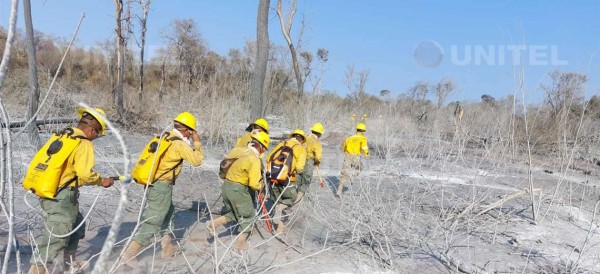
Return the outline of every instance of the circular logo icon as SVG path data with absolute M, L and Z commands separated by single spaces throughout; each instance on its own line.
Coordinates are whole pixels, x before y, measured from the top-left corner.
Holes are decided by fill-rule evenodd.
M 418 44 L 413 53 L 414 59 L 418 66 L 427 69 L 434 69 L 438 67 L 441 63 L 443 61 L 444 55 L 442 47 L 435 41 L 423 41 Z

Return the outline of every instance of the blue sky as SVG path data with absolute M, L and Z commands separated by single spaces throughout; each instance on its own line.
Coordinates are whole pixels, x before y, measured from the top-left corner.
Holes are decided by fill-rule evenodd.
M 411 1 L 317 0 L 299 0 L 295 26 L 303 15 L 308 22 L 304 37 L 304 49 L 314 51 L 319 48 L 327 48 L 330 52 L 323 88 L 345 94 L 344 73 L 348 64 L 354 64 L 356 70 L 368 69 L 370 73 L 366 91 L 377 95 L 381 89 L 390 89 L 394 96 L 404 92 L 417 81 L 436 82 L 445 77 L 454 78 L 459 88 L 451 100 L 478 100 L 484 92 L 500 99 L 514 92 L 514 68 L 507 46 L 525 44 L 526 101 L 539 102 L 544 96 L 538 85 L 548 80 L 545 74 L 554 70 L 583 72 L 589 75 L 588 95 L 598 94 L 600 83 L 597 78 L 600 62 L 595 55 L 600 48 L 600 37 L 597 32 L 600 27 L 600 4 L 596 1 L 553 1 L 531 0 L 480 1 L 472 0 L 448 1 L 415 0 Z M 245 41 L 255 38 L 257 1 L 154 0 L 148 27 L 149 45 L 159 46 L 165 42 L 159 37 L 173 19 L 193 18 L 210 48 L 223 56 L 232 48 L 243 48 Z M 78 44 L 84 47 L 113 36 L 114 6 L 111 0 L 32 0 L 35 29 L 60 37 L 70 37 L 81 14 L 85 11 L 86 17 L 78 37 Z M 423 41 L 434 41 L 443 51 L 443 61 L 435 68 L 424 68 L 415 61 L 415 49 Z M 284 45 L 275 11 L 270 12 L 270 39 L 277 44 Z M 9 0 L 0 0 L 0 24 L 5 27 L 8 20 Z M 458 64 L 452 59 L 465 61 L 468 56 L 472 62 Z M 481 54 L 487 54 L 487 60 L 476 62 Z M 277 1 L 271 0 L 271 8 L 275 7 Z M 18 19 L 22 28 L 22 13 Z M 291 35 L 298 34 L 297 29 Z

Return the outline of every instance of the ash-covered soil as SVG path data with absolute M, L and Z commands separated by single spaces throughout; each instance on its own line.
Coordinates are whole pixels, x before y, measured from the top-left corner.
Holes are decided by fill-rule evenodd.
M 217 240 L 209 239 L 205 227 L 206 220 L 221 213 L 220 181 L 217 175 L 218 163 L 226 152 L 226 148 L 204 147 L 206 162 L 196 169 L 186 164 L 176 184 L 173 198 L 176 209 L 174 220 L 175 233 L 182 252 L 173 259 L 160 259 L 160 244 L 150 246 L 139 256 L 140 266 L 137 273 L 205 273 L 218 272 L 281 273 L 446 273 L 450 272 L 485 273 L 514 273 L 599 272 L 597 246 L 600 242 L 597 223 L 599 174 L 597 165 L 586 166 L 586 173 L 576 167 L 588 165 L 584 160 L 573 160 L 569 169 L 556 168 L 555 159 L 537 156 L 530 170 L 526 157 L 511 157 L 493 155 L 481 147 L 455 151 L 451 143 L 432 148 L 425 141 L 412 147 L 384 157 L 375 150 L 360 176 L 340 199 L 333 198 L 343 157 L 339 149 L 339 140 L 324 138 L 324 159 L 320 172 L 326 187 L 320 188 L 317 172 L 306 198 L 288 212 L 289 231 L 276 237 L 267 231 L 264 222 L 260 221 L 249 242 L 250 249 L 240 255 L 230 250 L 236 236 L 223 227 Z M 88 272 L 94 266 L 107 235 L 116 210 L 120 188 L 125 187 L 129 194 L 126 214 L 111 255 L 113 265 L 136 224 L 144 188 L 134 183 L 126 185 L 119 183 L 110 188 L 87 187 L 81 188 L 81 211 L 86 215 L 97 196 L 98 200 L 88 220 L 86 236 L 79 244 L 78 259 L 88 263 Z M 32 248 L 32 236 L 40 236 L 44 229 L 37 198 L 26 194 L 19 182 L 15 182 L 15 230 L 19 241 L 20 269 L 27 270 Z M 105 175 L 120 175 L 123 171 L 122 153 L 115 139 L 109 135 L 96 141 L 97 168 Z M 14 148 L 12 160 L 15 178 L 20 178 L 34 150 L 19 142 Z M 125 137 L 131 161 L 135 160 L 149 136 L 129 135 Z M 8 232 L 6 218 L 0 218 L 0 243 L 6 243 Z M 8 272 L 17 272 L 17 261 L 13 252 Z M 122 267 L 114 267 L 115 272 L 124 273 Z M 531 200 L 537 216 L 534 220 Z M 33 207 L 26 206 L 24 197 Z M 529 191 L 531 183 L 533 196 Z

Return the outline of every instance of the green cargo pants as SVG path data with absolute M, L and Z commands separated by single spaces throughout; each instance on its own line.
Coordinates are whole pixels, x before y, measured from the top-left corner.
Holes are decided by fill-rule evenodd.
M 70 236 L 59 238 L 52 235 L 63 235 L 69 233 L 83 221 L 83 217 L 79 210 L 79 205 L 78 200 L 79 192 L 77 188 L 65 188 L 58 193 L 55 199 L 40 199 L 40 204 L 45 214 L 45 225 L 44 234 L 41 238 L 35 239 L 39 253 L 33 253 L 30 263 L 35 264 L 52 263 L 57 256 L 62 252 L 67 253 L 69 252 L 76 253 L 79 241 L 85 237 L 85 223 Z
M 172 229 L 172 220 L 174 211 L 174 207 L 172 201 L 173 184 L 169 182 L 156 181 L 148 190 L 147 207 L 142 216 L 142 223 L 139 229 L 134 236 L 134 240 L 144 246 L 149 244 L 155 233 L 157 233 L 162 230 Z
M 226 213 L 225 215 L 227 222 L 234 221 L 238 224 L 238 233 L 250 233 L 256 216 L 252 200 L 252 190 L 248 187 L 236 182 L 225 180 L 222 186 L 222 192 L 223 202 L 225 206 Z
M 278 227 L 279 232 L 279 226 L 283 224 L 283 220 L 284 218 L 283 214 L 283 210 L 292 206 L 293 206 L 295 201 L 297 197 L 297 187 L 296 182 L 290 182 L 287 187 L 280 185 L 272 185 L 271 189 L 272 191 L 272 195 L 271 199 L 275 202 L 275 208 L 272 220 Z
M 292 183 L 289 183 L 287 189 L 285 186 L 279 185 L 272 185 L 272 196 L 271 198 L 274 202 L 277 201 L 277 204 L 283 204 L 289 206 L 293 206 L 297 196 L 297 189 L 296 183 L 291 182 Z
M 302 192 L 306 193 L 306 192 L 310 186 L 312 180 L 314 167 L 314 159 L 308 159 L 302 172 L 299 174 L 297 184 L 298 184 L 297 189 L 298 192 Z

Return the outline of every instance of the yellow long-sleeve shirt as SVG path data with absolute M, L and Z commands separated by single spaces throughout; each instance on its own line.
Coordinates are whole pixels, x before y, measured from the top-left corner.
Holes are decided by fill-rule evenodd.
M 319 164 L 322 160 L 322 153 L 323 149 L 321 144 L 317 136 L 313 134 L 310 134 L 307 139 L 307 140 L 304 145 L 303 145 L 307 153 L 307 159 L 314 159 L 315 165 L 319 166 Z
M 342 151 L 345 153 L 352 155 L 360 155 L 362 150 L 362 152 L 368 157 L 369 155 L 369 151 L 366 137 L 363 133 L 359 132 L 356 133 L 356 134 L 346 138 L 342 146 Z
M 291 174 L 297 174 L 303 171 L 306 161 L 307 155 L 306 151 L 302 145 L 296 138 L 291 138 L 286 141 L 281 142 L 272 150 L 267 159 L 271 159 L 272 155 L 280 148 L 285 144 L 290 147 L 292 147 L 293 152 L 293 156 L 291 170 Z
M 82 137 L 79 143 L 67 159 L 67 162 L 65 166 L 65 170 L 60 177 L 59 186 L 62 187 L 76 176 L 77 178 L 76 185 L 79 187 L 85 185 L 101 185 L 101 177 L 97 172 L 93 170 L 95 163 L 94 147 L 91 141 L 85 138 L 85 135 L 81 129 L 77 128 L 73 128 L 73 137 Z M 71 186 L 75 186 L 75 184 L 71 184 Z
M 232 149 L 226 157 L 227 159 L 238 158 L 230 167 L 225 177 L 227 180 L 239 183 L 249 187 L 254 190 L 260 190 L 262 186 L 259 181 L 262 179 L 261 166 L 261 161 L 257 151 L 247 147 L 241 148 L 240 146 Z
M 238 138 L 237 142 L 235 147 L 246 148 L 248 144 L 248 143 L 252 141 L 251 133 L 249 132 L 245 134 L 242 137 Z
M 159 181 L 173 182 L 176 177 L 178 176 L 182 169 L 181 161 L 186 160 L 191 166 L 200 166 L 204 159 L 201 144 L 200 142 L 193 142 L 193 148 L 188 145 L 184 140 L 173 140 L 171 145 L 164 154 L 164 155 L 157 169 L 156 178 Z M 177 136 L 176 132 L 172 131 L 170 136 Z

